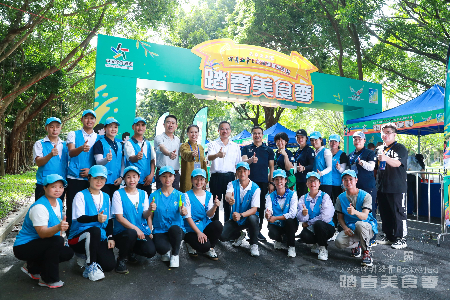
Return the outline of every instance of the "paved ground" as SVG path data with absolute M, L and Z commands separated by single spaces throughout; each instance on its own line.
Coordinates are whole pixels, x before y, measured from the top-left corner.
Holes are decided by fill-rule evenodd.
M 81 299 L 85 298 L 112 299 L 227 299 L 231 298 L 252 299 L 432 299 L 448 299 L 450 284 L 450 236 L 437 248 L 435 240 L 430 239 L 420 240 L 420 231 L 410 230 L 408 246 L 405 250 L 395 250 L 387 246 L 379 245 L 374 248 L 375 268 L 361 268 L 360 259 L 350 258 L 350 250 L 338 250 L 331 242 L 329 248 L 329 260 L 325 262 L 317 260 L 317 255 L 311 254 L 306 245 L 296 242 L 297 258 L 287 258 L 287 251 L 274 251 L 272 241 L 260 244 L 260 258 L 252 258 L 249 253 L 249 245 L 235 249 L 228 243 L 220 243 L 216 248 L 219 255 L 219 261 L 212 261 L 201 255 L 196 258 L 190 258 L 183 246 L 180 258 L 180 269 L 169 269 L 167 263 L 161 262 L 159 255 L 151 259 L 142 258 L 137 266 L 129 265 L 130 274 L 122 275 L 113 272 L 107 273 L 104 281 L 92 282 L 82 277 L 82 270 L 76 264 L 75 258 L 60 267 L 61 278 L 65 283 L 64 288 L 53 290 L 42 287 L 19 270 L 23 263 L 15 258 L 12 253 L 12 245 L 17 232 L 11 233 L 6 241 L 0 245 L 0 299 Z M 430 226 L 420 225 L 424 229 Z

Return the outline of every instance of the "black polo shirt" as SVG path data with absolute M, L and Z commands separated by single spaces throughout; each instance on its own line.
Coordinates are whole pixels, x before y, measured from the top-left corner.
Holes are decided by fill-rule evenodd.
M 368 171 L 361 166 L 358 162 L 358 158 L 363 161 L 370 162 L 376 162 L 376 157 L 375 153 L 371 150 L 364 147 L 359 151 L 353 151 L 349 156 L 349 168 L 357 171 L 358 183 L 357 181 L 356 187 L 365 191 L 369 191 L 375 187 L 375 179 L 373 171 Z
M 269 161 L 274 160 L 274 154 L 273 150 L 264 143 L 258 147 L 253 143 L 250 145 L 244 146 L 241 150 L 241 156 L 245 155 L 250 159 L 256 152 L 256 156 L 258 159 L 257 163 L 253 163 L 249 164 L 250 166 L 250 174 L 249 178 L 254 182 L 268 182 L 268 174 Z
M 275 160 L 274 165 L 275 163 L 275 168 L 273 169 L 279 169 L 284 170 L 287 172 L 289 172 L 289 170 L 286 170 L 285 165 L 284 159 L 284 155 L 282 155 L 277 151 L 275 156 Z M 289 161 L 293 164 L 294 164 L 294 157 L 291 151 L 287 149 L 285 149 L 286 153 L 288 156 Z
M 396 159 L 400 161 L 401 165 L 398 167 L 391 167 L 387 162 L 385 170 L 378 170 L 379 166 L 377 162 L 376 167 L 378 169 L 377 174 L 378 191 L 384 193 L 407 193 L 407 176 L 406 172 L 407 168 L 407 164 L 408 152 L 404 145 L 394 142 L 393 144 L 387 147 L 385 146 L 378 146 L 382 147 L 388 157 Z
M 296 161 L 298 165 L 301 165 L 305 167 L 305 169 L 302 173 L 297 171 L 296 176 L 296 181 L 299 182 L 306 182 L 306 177 L 307 173 L 312 171 L 314 166 L 315 154 L 314 150 L 309 146 L 307 144 L 303 149 L 299 149 L 295 152 L 294 157 L 295 163 Z

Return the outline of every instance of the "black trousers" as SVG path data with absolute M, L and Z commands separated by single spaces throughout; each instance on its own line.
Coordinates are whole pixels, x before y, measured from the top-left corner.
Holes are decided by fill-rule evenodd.
M 35 201 L 36 201 L 45 194 L 44 187 L 43 185 L 39 184 L 36 183 L 35 190 Z M 64 200 L 66 193 L 66 189 L 61 196 L 60 198 L 63 202 L 64 204 Z
M 261 191 L 260 198 L 260 207 L 258 208 L 259 216 L 259 228 L 261 231 L 262 227 L 264 218 L 265 208 L 265 198 L 268 192 L 268 182 L 255 182 L 259 187 Z
M 226 222 L 230 219 L 231 207 L 225 200 L 226 189 L 229 182 L 235 180 L 235 174 L 231 172 L 226 173 L 215 173 L 211 174 L 210 182 L 209 183 L 211 192 L 214 200 L 217 195 L 220 201 L 224 200 L 223 201 L 224 217 L 224 222 Z M 212 220 L 219 220 L 219 210 L 217 209 L 215 214 Z
M 172 182 L 172 187 L 175 189 L 179 190 L 180 188 L 180 179 L 181 175 L 180 175 L 179 171 L 176 171 L 175 175 L 175 179 L 173 183 Z M 155 172 L 156 177 L 155 178 L 156 185 L 156 189 L 160 189 L 162 186 L 162 184 L 159 178 L 159 168 L 157 168 Z
M 335 230 L 334 226 L 331 225 L 320 220 L 317 220 L 313 225 L 314 233 L 304 227 L 300 235 L 301 241 L 307 244 L 316 244 L 316 243 L 320 246 L 325 246 L 327 249 L 327 242 L 334 234 Z
M 323 185 L 321 184 L 319 188 L 319 190 L 320 190 L 326 193 L 331 197 L 332 197 L 332 185 Z
M 214 248 L 222 233 L 223 227 L 222 223 L 218 220 L 213 221 L 204 228 L 203 232 L 208 238 L 206 242 L 202 245 L 198 240 L 198 235 L 194 232 L 190 232 L 186 233 L 184 239 L 186 243 L 187 243 L 198 252 L 203 253 L 207 252 L 210 248 Z
M 268 224 L 269 234 L 269 238 L 278 242 L 282 242 L 282 235 L 286 233 L 287 241 L 287 246 L 294 246 L 295 244 L 295 234 L 298 228 L 298 223 L 296 219 L 287 219 L 285 222 L 283 227 L 272 224 Z
M 107 194 L 108 194 L 110 198 L 110 203 L 112 200 L 112 198 L 115 191 L 119 190 L 120 186 L 120 185 L 109 184 L 105 184 L 103 188 L 101 190 Z
M 108 272 L 114 269 L 115 265 L 115 257 L 112 249 L 108 249 L 108 240 L 101 241 L 101 232 L 100 228 L 96 227 L 91 227 L 76 236 L 68 241 L 71 248 L 77 253 L 86 254 L 87 258 L 86 262 L 90 264 L 95 262 L 99 264 L 104 272 Z M 86 249 L 86 244 L 87 242 L 90 248 Z
M 73 256 L 74 252 L 70 247 L 64 246 L 64 239 L 60 236 L 55 236 L 48 238 L 39 238 L 31 241 L 25 244 L 13 247 L 14 254 L 17 259 L 26 261 L 28 269 L 31 274 L 40 274 L 43 281 L 49 283 L 57 282 L 60 280 L 59 273 L 59 263 L 70 260 Z
M 306 184 L 306 182 L 298 182 L 297 180 L 296 185 L 296 189 L 298 198 L 299 198 L 304 195 L 308 193 L 308 188 Z
M 380 215 L 382 222 L 382 230 L 386 236 L 391 242 L 395 242 L 397 238 L 404 238 L 407 234 L 406 219 L 407 221 L 406 212 L 406 208 L 405 204 L 406 200 L 405 193 L 387 193 L 377 192 L 377 198 L 379 206 Z
M 226 241 L 233 240 L 239 238 L 240 234 L 242 230 L 247 229 L 250 237 L 250 245 L 257 244 L 258 242 L 259 226 L 258 221 L 259 223 L 259 219 L 257 215 L 248 216 L 244 223 L 240 225 L 235 221 L 231 219 L 226 222 L 223 229 L 221 240 Z
M 332 189 L 332 194 L 330 195 L 331 201 L 332 199 L 333 207 L 336 203 L 336 201 L 338 197 L 343 191 L 342 186 L 334 186 L 333 184 Z M 339 225 L 337 217 L 337 213 L 335 212 L 333 217 L 333 221 L 335 225 L 335 229 L 336 228 L 340 227 L 337 225 Z
M 67 189 L 66 206 L 66 211 L 67 221 L 71 226 L 72 220 L 72 206 L 73 200 L 76 194 L 81 191 L 89 187 L 90 185 L 88 181 L 86 180 L 79 180 L 75 179 L 67 178 L 68 185 Z M 69 230 L 70 232 L 70 227 L 69 228 L 68 232 Z
M 169 228 L 168 232 L 163 233 L 159 233 L 153 234 L 156 250 L 160 255 L 165 254 L 172 249 L 172 255 L 179 255 L 180 247 L 185 234 L 181 228 L 176 225 L 174 225 Z
M 147 193 L 147 197 L 148 195 L 149 197 L 152 192 L 152 186 L 151 184 L 146 186 L 143 185 L 145 184 L 138 183 L 136 187 L 139 189 L 143 190 Z
M 113 237 L 117 246 L 115 247 L 119 249 L 119 259 L 126 259 L 130 253 L 135 253 L 135 254 L 149 258 L 153 257 L 156 253 L 154 243 L 150 236 L 145 235 L 145 240 L 138 240 L 137 233 L 134 229 L 125 229 L 125 230 L 114 236 Z

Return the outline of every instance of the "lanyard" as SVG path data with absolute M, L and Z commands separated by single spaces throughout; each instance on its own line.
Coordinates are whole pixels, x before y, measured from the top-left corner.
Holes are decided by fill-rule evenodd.
M 197 144 L 198 156 L 198 162 L 200 162 L 200 153 L 198 145 Z M 189 142 L 188 140 L 188 143 L 190 147 L 191 151 L 193 151 L 192 147 Z M 194 160 L 195 162 L 195 157 Z
M 362 155 L 364 148 L 363 148 L 361 152 L 355 159 L 350 161 L 350 165 L 351 165 L 355 164 L 358 159 Z M 355 154 L 353 154 L 352 157 L 355 157 Z
M 386 155 L 391 148 L 398 142 L 396 140 L 392 145 L 387 148 L 388 149 L 383 150 L 384 154 Z M 380 165 L 380 163 L 382 162 L 378 161 L 378 165 Z
M 100 196 L 100 205 L 98 208 L 96 205 L 97 213 L 99 213 L 101 208 L 102 208 L 103 204 L 103 197 L 101 189 L 99 194 Z M 88 190 L 91 195 L 92 199 L 94 203 L 95 206 L 94 196 L 88 187 Z

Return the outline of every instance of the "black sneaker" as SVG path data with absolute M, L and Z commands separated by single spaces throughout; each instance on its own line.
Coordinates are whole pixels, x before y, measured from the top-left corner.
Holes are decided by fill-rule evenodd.
M 135 253 L 131 253 L 128 256 L 128 260 L 126 261 L 132 264 L 134 264 L 138 263 L 137 255 Z
M 261 241 L 266 241 L 266 239 L 260 232 L 258 235 L 258 240 Z
M 356 257 L 357 258 L 361 256 L 361 251 L 362 253 L 360 245 L 358 244 L 359 245 L 351 250 L 351 255 L 352 257 Z
M 126 264 L 127 260 L 125 259 L 119 259 L 118 257 L 116 264 L 115 271 L 118 273 L 124 274 L 128 274 L 129 272 Z
M 363 266 L 367 266 L 369 267 L 373 265 L 373 261 L 371 257 L 370 252 L 369 250 L 365 250 L 364 253 L 363 258 L 361 264 Z
M 378 244 L 383 245 L 391 245 L 392 243 L 387 237 L 386 235 L 382 235 L 380 239 L 376 241 Z
M 391 245 L 392 248 L 397 249 L 402 249 L 407 247 L 406 239 L 404 238 L 397 238 L 396 242 Z

